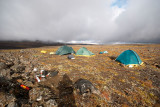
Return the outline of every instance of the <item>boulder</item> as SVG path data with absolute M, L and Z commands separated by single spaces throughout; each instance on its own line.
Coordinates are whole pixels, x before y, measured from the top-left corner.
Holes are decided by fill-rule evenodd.
M 85 94 L 89 92 L 90 93 L 98 94 L 99 96 L 100 92 L 89 80 L 83 79 L 79 79 L 75 82 L 74 87 L 79 90 L 81 95 Z

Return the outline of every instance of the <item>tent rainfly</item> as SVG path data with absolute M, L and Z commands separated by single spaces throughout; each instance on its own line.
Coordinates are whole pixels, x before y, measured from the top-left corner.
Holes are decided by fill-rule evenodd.
M 93 53 L 88 50 L 86 49 L 88 48 L 83 47 L 81 48 L 77 51 L 76 55 L 81 56 L 90 56 L 95 54 Z
M 75 55 L 75 52 L 72 47 L 71 47 L 64 45 L 65 46 L 61 46 L 56 52 L 56 55 L 64 55 L 74 53 Z
M 128 65 L 130 67 L 137 65 L 141 65 L 142 63 L 141 59 L 140 58 L 136 52 L 132 50 L 127 50 L 123 52 L 116 58 L 116 62 L 117 61 L 125 65 Z

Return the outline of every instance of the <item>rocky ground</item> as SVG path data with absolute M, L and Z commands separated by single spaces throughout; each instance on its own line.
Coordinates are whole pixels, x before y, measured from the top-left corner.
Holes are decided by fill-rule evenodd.
M 71 60 L 67 58 L 67 55 L 59 56 L 60 55 L 48 54 L 51 52 L 55 52 L 60 47 L 54 46 L 37 48 L 6 50 L 0 50 L 0 106 L 17 107 L 34 107 L 38 106 L 43 107 L 64 107 L 95 107 L 118 106 L 127 107 L 134 106 L 138 106 L 142 107 L 147 106 L 153 106 L 157 107 L 160 106 L 160 45 L 149 44 L 151 45 L 71 45 L 76 52 L 80 47 L 85 47 L 97 55 L 89 57 L 75 56 L 75 59 Z M 122 65 L 115 61 L 115 59 L 119 54 L 128 49 L 134 50 L 140 57 L 144 64 L 141 66 L 130 68 Z M 81 95 L 72 85 L 80 78 L 89 80 L 101 93 L 99 94 L 88 93 L 85 95 Z M 46 71 L 51 74 L 43 78 L 39 78 L 41 82 L 37 82 L 36 75 L 40 76 L 40 71 L 42 70 Z M 100 51 L 108 51 L 108 54 L 99 54 Z M 47 53 L 41 53 L 41 49 L 47 51 Z

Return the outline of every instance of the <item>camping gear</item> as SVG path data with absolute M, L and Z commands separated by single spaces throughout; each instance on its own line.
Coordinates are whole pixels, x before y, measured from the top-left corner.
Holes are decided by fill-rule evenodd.
M 46 53 L 47 51 L 42 50 L 41 53 Z
M 99 54 L 109 53 L 106 51 L 102 51 L 104 52 L 100 52 Z
M 20 87 L 22 87 L 24 89 L 29 90 L 29 87 L 28 87 L 24 85 L 20 85 Z
M 68 55 L 68 59 L 75 59 L 75 57 L 71 54 L 72 55 Z
M 37 74 L 36 77 L 37 82 L 40 82 L 41 81 L 39 77 L 38 76 Z
M 65 45 L 61 47 L 56 51 L 56 55 L 64 55 L 74 53 L 75 55 L 75 52 L 72 47 L 70 47 Z
M 140 58 L 137 53 L 132 50 L 127 50 L 125 51 L 119 55 L 116 59 L 116 61 L 117 61 L 125 65 L 129 65 L 127 66 L 131 67 L 135 65 L 141 65 L 142 63 L 141 59 Z
M 76 55 L 81 56 L 90 56 L 95 54 L 93 53 L 88 50 L 86 49 L 88 48 L 83 47 L 81 48 L 77 51 Z
M 102 52 L 105 53 L 109 53 L 106 51 Z
M 51 52 L 49 53 L 50 55 L 55 54 L 55 52 Z
M 41 77 L 45 77 L 48 76 L 48 71 L 42 70 L 40 71 Z
M 103 54 L 103 52 L 98 53 L 101 54 Z

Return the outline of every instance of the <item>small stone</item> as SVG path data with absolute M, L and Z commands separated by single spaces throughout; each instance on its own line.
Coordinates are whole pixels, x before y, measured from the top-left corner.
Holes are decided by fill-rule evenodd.
M 47 106 L 56 107 L 58 106 L 57 102 L 53 99 L 51 99 L 46 102 Z
M 40 96 L 35 100 L 39 101 L 42 100 L 42 96 Z
M 21 107 L 31 107 L 31 105 L 29 104 L 22 104 Z
M 34 73 L 35 72 L 39 70 L 36 68 L 33 69 Z
M 17 73 L 15 73 L 11 75 L 12 79 L 14 77 L 18 77 L 20 75 Z
M 29 87 L 33 87 L 33 83 L 30 81 L 25 81 L 24 85 L 28 86 Z
M 7 107 L 19 107 L 17 103 L 15 102 L 10 102 Z
M 21 79 L 17 79 L 18 84 L 19 83 L 22 83 L 24 81 Z

